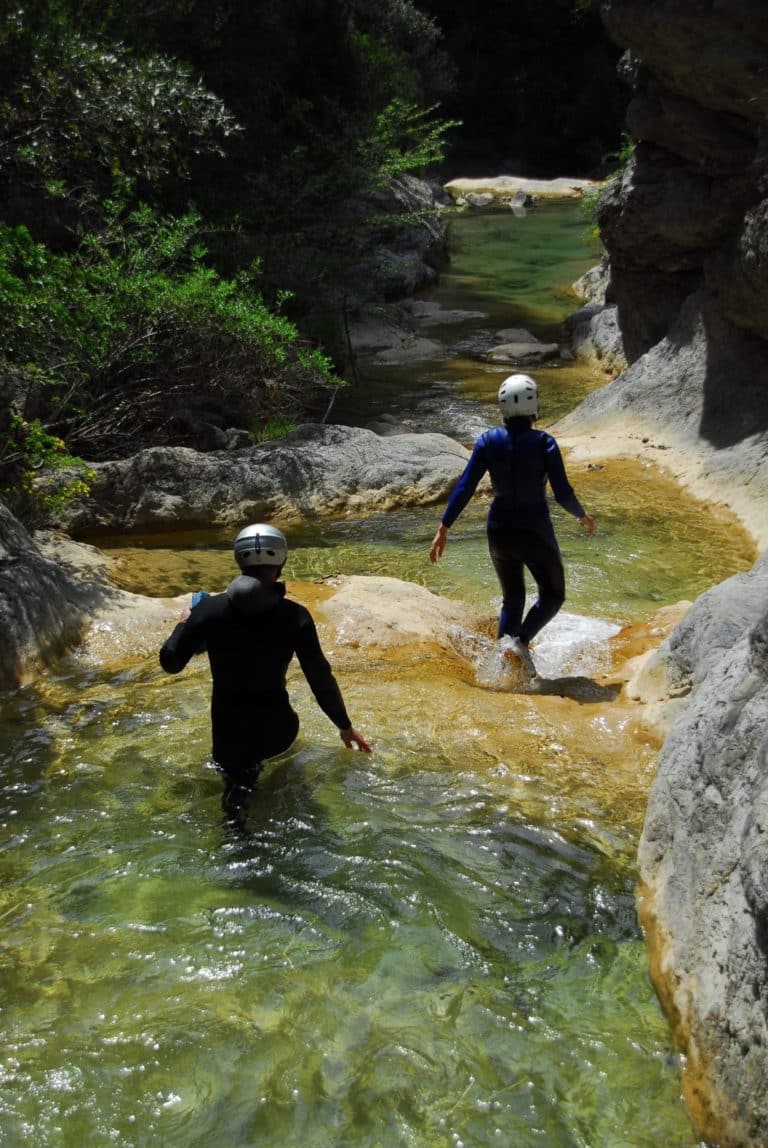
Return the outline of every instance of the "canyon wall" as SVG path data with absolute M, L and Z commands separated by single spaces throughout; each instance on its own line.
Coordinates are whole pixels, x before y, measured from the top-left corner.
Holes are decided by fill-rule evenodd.
M 637 147 L 623 171 L 602 196 L 597 217 L 610 262 L 612 298 L 617 306 L 624 351 L 630 366 L 614 382 L 591 395 L 564 423 L 563 434 L 639 422 L 663 432 L 665 443 L 685 450 L 717 496 L 737 511 L 751 504 L 753 532 L 763 546 L 768 535 L 768 514 L 760 529 L 754 529 L 760 504 L 768 505 L 768 5 L 762 0 L 610 0 L 602 5 L 603 19 L 611 36 L 627 49 L 620 66 L 633 91 L 626 118 Z
M 566 419 L 567 431 L 601 430 L 625 423 L 658 427 L 667 442 L 696 458 L 712 489 L 741 493 L 754 508 L 768 501 L 768 5 L 764 0 L 610 0 L 601 6 L 608 33 L 627 51 L 620 66 L 633 91 L 627 124 L 637 146 L 624 171 L 603 196 L 599 216 L 629 369 Z M 662 649 L 672 693 L 689 692 L 687 705 L 667 736 L 651 794 L 639 854 L 642 917 L 648 936 L 654 981 L 686 1056 L 685 1093 L 701 1135 L 723 1148 L 768 1144 L 768 869 L 766 801 L 768 790 L 768 723 L 766 663 L 768 568 L 763 558 L 750 575 L 730 580 L 703 597 Z

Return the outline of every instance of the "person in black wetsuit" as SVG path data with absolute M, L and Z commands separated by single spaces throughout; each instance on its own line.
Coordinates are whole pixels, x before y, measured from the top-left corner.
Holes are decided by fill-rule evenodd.
M 292 707 L 286 687 L 286 672 L 295 654 L 319 705 L 339 730 L 344 745 L 369 753 L 372 748 L 351 723 L 338 685 L 321 647 L 313 619 L 307 608 L 286 598 L 285 584 L 277 580 L 288 555 L 284 534 L 271 525 L 253 524 L 240 532 L 234 542 L 234 553 L 241 572 L 220 595 L 205 595 L 193 608 L 184 611 L 178 624 L 160 650 L 160 664 L 167 673 L 179 673 L 196 653 L 207 651 L 213 681 L 211 711 L 213 757 L 225 776 L 224 809 L 236 814 L 250 793 L 265 760 L 283 752 L 292 744 L 299 730 L 299 719 Z
M 538 416 L 538 388 L 531 376 L 516 374 L 504 380 L 497 395 L 505 426 L 489 430 L 478 438 L 467 466 L 452 493 L 429 551 L 430 560 L 434 563 L 444 554 L 448 531 L 468 503 L 484 473 L 489 472 L 494 494 L 488 516 L 487 531 L 490 554 L 502 591 L 502 606 L 498 627 L 498 638 L 508 637 L 507 649 L 532 675 L 536 673 L 528 644 L 556 614 L 565 600 L 564 568 L 545 496 L 547 479 L 557 500 L 591 536 L 596 530 L 595 520 L 583 509 L 568 480 L 558 445 L 552 436 L 532 427 Z M 523 618 L 525 602 L 524 566 L 528 568 L 537 585 L 538 598 Z

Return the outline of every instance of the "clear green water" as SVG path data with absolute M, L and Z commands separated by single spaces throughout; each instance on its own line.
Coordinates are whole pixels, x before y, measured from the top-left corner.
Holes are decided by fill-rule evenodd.
M 553 331 L 575 308 L 571 286 L 599 257 L 600 250 L 577 201 L 543 200 L 523 218 L 510 213 L 477 212 L 459 216 L 450 226 L 451 264 L 441 276 L 440 286 L 429 296 L 447 307 L 487 311 L 494 326 L 508 327 L 522 326 L 546 341 Z
M 610 459 L 600 471 L 571 471 L 571 477 L 585 503 L 599 520 L 598 534 L 591 539 L 555 504 L 552 511 L 567 571 L 567 610 L 622 623 L 644 620 L 661 607 L 694 598 L 716 582 L 752 564 L 755 555 L 749 538 L 728 518 L 719 519 L 712 507 L 682 496 L 674 482 L 647 468 Z M 426 556 L 440 517 L 441 507 L 417 508 L 334 522 L 286 525 L 292 547 L 287 572 L 290 579 L 313 580 L 337 574 L 384 575 L 426 586 L 432 592 L 468 602 L 480 611 L 496 613 L 499 602 L 498 584 L 488 559 L 485 529 L 488 500 L 477 495 L 451 531 L 445 560 L 432 566 Z M 118 575 L 124 588 L 161 597 L 186 593 L 202 587 L 223 588 L 232 575 L 230 535 L 217 534 L 191 545 L 188 540 L 150 539 L 142 547 L 124 546 L 107 550 L 118 562 Z
M 338 751 L 296 682 L 305 731 L 296 749 L 270 767 L 262 782 L 246 839 L 221 824 L 219 779 L 206 761 L 205 673 L 195 671 L 174 689 L 145 661 L 102 679 L 73 674 L 12 699 L 4 743 L 2 886 L 2 1143 L 10 1145 L 248 1145 L 255 1144 L 386 1145 L 510 1144 L 687 1146 L 695 1143 L 679 1100 L 678 1064 L 648 982 L 632 901 L 632 840 L 611 842 L 578 802 L 557 816 L 557 788 L 533 783 L 528 762 L 464 767 L 426 734 L 398 729 L 382 714 L 373 759 Z M 347 675 L 344 688 L 368 728 L 376 715 L 376 685 Z
M 11 1146 L 148 1145 L 236 1148 L 255 1145 L 401 1146 L 513 1145 L 517 1148 L 694 1148 L 696 1141 L 680 1099 L 679 1061 L 648 980 L 634 905 L 634 852 L 654 749 L 624 736 L 609 707 L 489 692 L 418 666 L 387 668 L 356 659 L 323 630 L 354 719 L 376 744 L 370 759 L 345 752 L 296 673 L 290 683 L 303 728 L 295 748 L 265 770 L 245 836 L 226 827 L 220 812 L 221 781 L 208 760 L 208 675 L 202 661 L 171 681 L 156 666 L 154 634 L 136 635 L 136 647 L 98 673 L 74 656 L 45 678 L 4 698 L 0 738 L 0 1144 Z M 591 542 L 558 522 L 571 582 L 569 610 L 616 620 L 640 618 L 750 563 L 750 544 L 651 473 L 609 462 L 603 470 L 572 476 L 602 528 Z M 481 504 L 464 513 L 442 565 L 432 569 L 424 558 L 438 508 L 290 530 L 292 579 L 314 579 L 336 572 L 394 574 L 493 613 L 497 594 L 485 551 Z M 521 255 L 501 231 L 476 254 L 478 216 L 458 221 L 460 255 L 440 289 L 469 309 L 485 291 L 503 326 L 530 285 L 529 313 L 558 315 L 561 299 L 547 295 L 562 263 L 569 260 L 566 283 L 588 265 L 577 206 L 540 214 L 541 276 L 503 268 Z M 123 583 L 159 596 L 223 584 L 232 573 L 226 539 L 174 539 L 119 551 Z M 442 368 L 430 364 L 423 385 L 428 392 Z M 544 220 L 557 221 L 557 240 L 547 238 Z M 493 254 L 493 287 L 482 284 Z
M 511 370 L 507 366 L 484 363 L 463 348 L 474 336 L 510 328 L 523 328 L 544 342 L 555 342 L 563 320 L 580 305 L 571 286 L 600 256 L 577 201 L 543 201 L 523 218 L 507 213 L 480 212 L 454 217 L 449 227 L 451 260 L 429 298 L 447 311 L 454 309 L 477 313 L 464 322 L 424 327 L 422 335 L 443 343 L 446 352 L 418 365 L 381 366 L 361 364 L 360 383 L 342 392 L 334 408 L 334 421 L 364 426 L 375 416 L 393 414 L 416 416 L 421 426 L 444 431 L 467 442 L 476 436 L 479 420 L 486 422 L 496 419 L 495 399 L 499 383 Z M 602 381 L 582 366 L 556 361 L 536 369 L 544 401 L 541 425 L 563 416 Z

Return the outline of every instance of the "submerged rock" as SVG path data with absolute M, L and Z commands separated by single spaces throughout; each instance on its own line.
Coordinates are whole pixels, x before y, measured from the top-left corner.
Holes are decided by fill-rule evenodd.
M 555 343 L 544 343 L 538 340 L 531 341 L 515 341 L 500 343 L 487 351 L 481 356 L 487 361 L 497 363 L 507 363 L 525 365 L 534 365 L 559 356 L 559 345 Z

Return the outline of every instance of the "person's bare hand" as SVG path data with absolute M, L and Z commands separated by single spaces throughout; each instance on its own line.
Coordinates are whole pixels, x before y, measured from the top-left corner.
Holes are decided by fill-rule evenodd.
M 361 752 L 372 753 L 372 747 L 360 733 L 355 728 L 351 727 L 349 729 L 340 731 L 340 736 L 346 747 L 350 749 L 356 746 Z
M 590 514 L 586 514 L 578 520 L 581 527 L 586 530 L 588 535 L 591 537 L 596 532 L 597 526 L 595 519 Z
M 430 562 L 434 564 L 441 558 L 444 552 L 447 540 L 447 528 L 441 524 L 436 533 L 432 541 L 429 552 Z

